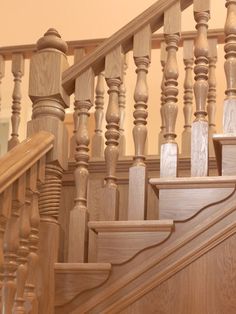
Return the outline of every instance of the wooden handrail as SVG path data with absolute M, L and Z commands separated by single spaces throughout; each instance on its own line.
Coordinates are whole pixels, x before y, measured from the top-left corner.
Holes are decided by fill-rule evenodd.
M 19 45 L 0 47 L 0 53 L 4 58 L 4 60 L 12 60 L 12 55 L 16 53 L 24 54 L 23 55 L 25 59 L 30 59 L 32 55 L 36 52 L 36 44 L 26 44 L 22 45 Z M 67 56 L 74 56 L 74 50 L 78 48 L 83 48 L 87 51 L 91 51 L 104 42 L 107 38 L 96 38 L 92 39 L 80 40 L 67 41 L 68 49 Z M 208 29 L 208 37 L 217 39 L 218 44 L 224 44 L 225 35 L 223 29 Z M 164 40 L 164 34 L 152 34 L 152 49 L 160 49 L 160 42 Z M 197 33 L 196 31 L 186 31 L 181 33 L 181 39 L 179 45 L 180 47 L 183 46 L 183 41 L 187 39 L 194 39 Z
M 0 159 L 0 193 L 4 191 L 9 186 L 14 182 L 23 174 L 29 169 L 42 157 L 53 147 L 54 136 L 50 133 L 43 131 L 41 131 L 29 138 L 28 138 L 17 146 L 11 150 Z
M 95 74 L 99 74 L 103 70 L 104 64 L 104 60 L 106 55 L 117 46 L 122 46 L 124 52 L 128 52 L 132 47 L 132 42 L 134 34 L 147 25 L 150 25 L 152 33 L 154 32 L 162 26 L 163 26 L 163 16 L 165 11 L 177 2 L 176 0 L 159 0 L 138 16 L 106 40 L 90 54 L 79 62 L 69 68 L 63 72 L 63 76 L 62 85 L 66 90 L 68 94 L 72 94 L 74 90 L 74 86 L 75 80 L 80 74 L 90 67 L 92 67 Z M 194 2 L 191 0 L 181 0 L 181 10 L 184 10 Z

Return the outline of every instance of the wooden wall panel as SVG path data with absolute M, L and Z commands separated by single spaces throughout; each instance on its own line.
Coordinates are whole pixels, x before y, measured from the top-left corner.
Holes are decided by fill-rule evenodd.
M 236 233 L 223 242 L 210 251 L 205 254 L 171 278 L 160 285 L 121 312 L 121 314 L 181 314 L 236 314 Z

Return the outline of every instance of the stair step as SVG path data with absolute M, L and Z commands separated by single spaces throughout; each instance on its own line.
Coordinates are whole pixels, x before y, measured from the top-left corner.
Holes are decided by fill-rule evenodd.
M 102 262 L 109 262 L 113 264 L 118 264 L 126 262 L 145 249 L 152 246 L 157 245 L 166 240 L 174 229 L 174 225 L 173 220 L 152 220 L 148 221 L 90 221 L 88 224 L 89 228 L 97 234 L 97 261 Z
M 220 175 L 236 175 L 236 138 L 235 134 L 214 134 L 213 136 L 213 140 L 215 151 L 216 158 L 217 162 L 217 167 Z
M 175 221 L 183 221 L 189 219 L 195 215 L 205 207 L 222 200 L 229 196 L 234 190 L 236 183 L 236 176 L 217 176 L 215 177 L 198 177 L 164 178 L 154 178 L 149 180 L 149 182 L 152 186 L 159 200 L 159 215 L 160 219 L 172 219 Z
M 73 299 L 83 292 L 96 287 L 100 285 L 106 281 L 110 273 L 111 269 L 111 263 L 55 263 L 54 270 L 55 268 L 55 306 L 62 306 L 68 303 Z

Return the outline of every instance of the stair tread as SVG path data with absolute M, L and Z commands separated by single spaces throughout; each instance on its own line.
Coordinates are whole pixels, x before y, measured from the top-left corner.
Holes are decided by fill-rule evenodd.
M 88 223 L 88 227 L 96 232 L 96 233 L 101 232 L 143 232 L 164 231 L 170 230 L 173 228 L 174 224 L 173 220 L 147 220 L 145 221 L 91 221 Z
M 234 187 L 236 183 L 236 176 L 214 176 L 212 177 L 194 177 L 162 178 L 153 178 L 149 180 L 149 182 L 153 187 L 154 188 L 158 190 L 161 189 L 181 189 L 186 188 L 184 189 L 201 188 L 212 188 L 216 187 L 221 188 L 230 187 Z
M 56 273 L 77 272 L 82 272 L 89 271 L 89 272 L 110 271 L 111 269 L 111 264 L 109 263 L 55 263 L 55 266 L 54 266 Z

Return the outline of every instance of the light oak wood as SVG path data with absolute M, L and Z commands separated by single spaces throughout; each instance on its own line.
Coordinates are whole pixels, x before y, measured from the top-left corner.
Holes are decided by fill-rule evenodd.
M 135 152 L 134 155 L 134 162 L 129 171 L 129 194 L 128 217 L 129 220 L 143 220 L 145 216 L 146 208 L 147 176 L 145 161 L 145 148 L 147 136 L 147 132 L 146 121 L 148 114 L 147 110 L 148 106 L 147 104 L 148 100 L 148 91 L 147 78 L 148 68 L 151 58 L 151 51 L 150 47 L 151 39 L 151 29 L 149 25 L 134 35 L 134 52 L 133 54 L 136 67 L 137 79 L 134 94 L 135 105 L 134 106 L 134 119 L 133 136 Z
M 236 10 L 235 1 L 231 1 L 227 0 L 226 3 L 227 12 L 227 16 L 225 24 L 225 37 L 226 35 L 225 44 L 225 72 L 227 84 L 226 94 L 226 98 L 224 102 L 223 127 L 223 133 L 235 133 L 236 131 L 235 125 L 236 113 L 235 107 L 236 103 L 235 100 L 236 76 L 235 78 L 236 61 L 233 52 L 234 51 L 236 42 L 235 41 L 236 28 L 235 24 L 236 18 Z
M 154 32 L 163 25 L 163 13 L 169 8 L 176 3 L 176 0 L 171 0 L 167 2 L 166 0 L 161 0 L 155 3 L 149 8 L 141 14 L 112 36 L 90 54 L 90 56 L 79 63 L 73 66 L 69 69 L 63 73 L 63 85 L 66 89 L 69 94 L 73 93 L 74 87 L 74 83 L 79 74 L 85 71 L 88 67 L 92 67 L 96 75 L 103 71 L 104 59 L 108 53 L 113 50 L 115 46 L 122 45 L 125 54 L 132 47 L 132 43 L 133 35 L 138 31 L 147 25 L 151 25 L 152 32 Z M 189 0 L 181 1 L 181 10 L 183 10 L 189 6 L 193 2 Z
M 47 153 L 53 146 L 54 136 L 47 132 L 41 131 L 21 143 L 19 147 L 16 147 L 12 150 L 0 158 L 1 163 L 0 172 L 0 193 L 2 192 L 22 175 L 29 169 L 31 168 L 33 164 Z
M 75 158 L 77 166 L 75 172 L 75 181 L 76 187 L 75 204 L 70 214 L 69 233 L 69 239 L 68 258 L 69 262 L 85 262 L 87 259 L 87 240 L 88 236 L 87 223 L 88 218 L 87 203 L 88 170 L 89 150 L 88 146 L 90 141 L 88 131 L 88 125 L 89 111 L 93 103 L 94 89 L 94 76 L 93 71 L 90 69 L 76 79 L 76 94 L 75 92 L 76 109 L 79 115 L 78 128 L 76 134 L 76 149 Z
M 195 47 L 194 51 L 195 59 L 195 65 L 194 70 L 195 76 L 194 91 L 196 106 L 195 119 L 192 126 L 191 155 L 191 176 L 206 176 L 208 173 L 208 123 L 206 119 L 207 112 L 206 111 L 206 104 L 209 87 L 208 80 L 208 42 L 207 37 L 208 21 L 210 17 L 209 6 L 209 1 L 194 0 L 194 17 L 197 24 L 196 26 L 197 30 L 197 37 L 195 41 Z
M 97 82 L 95 92 L 95 121 L 96 125 L 95 128 L 95 132 L 92 139 L 92 149 L 91 153 L 92 157 L 103 157 L 104 155 L 104 138 L 103 133 L 102 126 L 104 115 L 104 95 L 105 91 L 104 82 L 104 74 L 102 71 L 97 77 Z
M 8 149 L 10 150 L 11 149 L 18 144 L 19 144 L 19 138 L 18 140 L 19 134 L 18 135 L 19 129 L 20 120 L 21 104 L 21 100 L 22 96 L 21 91 L 21 83 L 22 77 L 24 74 L 24 58 L 22 54 L 13 54 L 12 57 L 12 72 L 14 79 L 14 87 L 12 97 L 12 114 L 11 118 L 12 128 L 11 138 L 8 144 Z
M 1 108 L 2 92 L 1 87 L 3 77 L 4 79 L 5 71 L 5 61 L 3 55 L 0 54 L 0 111 L 1 113 Z
M 68 303 L 73 299 L 85 291 L 92 289 L 98 286 L 103 284 L 107 279 L 110 274 L 111 270 L 111 264 L 107 263 L 55 263 L 55 288 L 56 292 L 55 299 L 55 306 L 62 306 Z
M 184 126 L 184 130 L 182 134 L 182 147 L 181 152 L 183 156 L 190 157 L 191 153 L 191 135 L 192 117 L 193 95 L 193 76 L 192 78 L 193 68 L 194 59 L 193 50 L 193 44 L 194 44 L 193 40 L 186 40 L 183 44 L 183 56 L 185 68 L 184 92 L 184 107 L 183 109 L 185 122 Z
M 217 39 L 208 39 L 209 47 L 209 74 L 208 79 L 209 87 L 208 100 L 207 109 L 209 124 L 209 156 L 215 156 L 213 140 L 212 137 L 214 136 L 212 135 L 216 133 L 216 128 L 215 117 L 217 108 L 216 107 L 216 72 L 215 74 L 217 59 Z
M 105 222 L 101 221 L 97 222 L 89 222 L 89 228 L 98 233 L 97 240 L 97 261 L 102 262 L 107 262 L 108 260 L 113 264 L 119 264 L 129 260 L 141 251 L 150 246 L 156 245 L 166 239 L 170 234 L 173 227 L 173 221 L 169 220 L 164 220 L 160 221 L 133 221 Z
M 177 160 L 178 154 L 178 147 L 177 143 L 176 143 L 168 142 L 170 143 L 166 143 L 162 144 L 161 149 L 160 171 L 160 177 L 176 177 L 178 174 L 178 158 Z
M 163 40 L 163 42 L 161 42 L 160 53 L 160 59 L 162 70 L 163 76 L 162 74 L 161 91 L 161 106 L 160 110 L 161 118 L 161 124 L 159 136 L 158 140 L 159 154 L 160 156 L 161 152 L 161 146 L 165 141 L 164 135 L 166 131 L 165 120 L 164 108 L 165 104 L 165 74 L 164 74 L 167 56 L 166 48 L 166 44 Z

